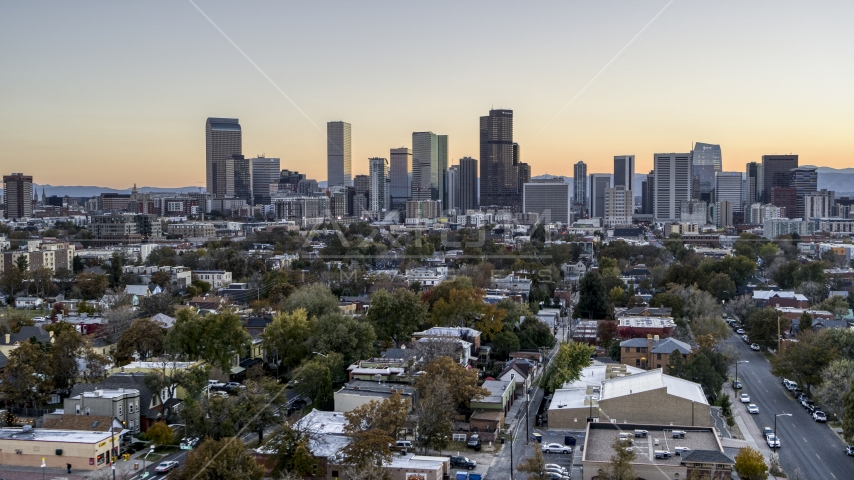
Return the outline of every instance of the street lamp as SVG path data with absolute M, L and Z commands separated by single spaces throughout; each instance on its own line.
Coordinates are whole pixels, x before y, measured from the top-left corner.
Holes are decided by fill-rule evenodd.
M 749 361 L 745 360 L 740 360 L 742 361 L 737 361 L 735 365 L 736 366 L 736 370 L 735 381 L 737 384 L 738 380 L 738 364 L 743 363 L 749 363 Z
M 146 459 L 148 455 L 154 452 L 156 445 L 152 444 L 149 451 L 146 455 L 143 456 L 143 473 L 142 478 L 148 477 L 148 473 L 145 471 L 146 465 L 145 466 Z
M 514 469 L 513 448 L 513 444 L 515 436 L 515 432 L 508 427 L 505 434 L 505 439 L 508 433 L 509 434 L 510 448 L 510 480 L 514 480 Z
M 787 416 L 791 417 L 793 415 L 790 413 L 783 413 L 781 414 L 777 414 L 775 415 L 774 434 L 777 438 L 777 439 L 779 443 L 779 437 L 777 434 L 777 417 L 783 416 Z M 777 449 L 778 448 L 775 443 L 774 449 L 775 453 Z

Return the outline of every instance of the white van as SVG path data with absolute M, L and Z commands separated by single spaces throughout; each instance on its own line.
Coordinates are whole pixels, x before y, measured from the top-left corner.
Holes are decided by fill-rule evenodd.
M 798 387 L 797 383 L 791 381 L 787 379 L 783 379 L 783 384 L 786 388 L 787 390 L 791 391 L 797 389 Z

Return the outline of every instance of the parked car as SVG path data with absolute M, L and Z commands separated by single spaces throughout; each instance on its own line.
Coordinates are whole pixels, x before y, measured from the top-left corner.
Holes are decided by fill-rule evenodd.
M 812 415 L 814 421 L 819 422 L 827 422 L 827 418 L 825 413 L 824 412 L 820 410 L 816 410 Z
M 571 478 L 568 476 L 562 475 L 558 473 L 554 472 L 547 472 L 545 476 L 546 480 L 568 480 Z
M 199 437 L 187 437 L 182 440 L 180 444 L 180 448 L 185 450 L 189 450 L 197 446 L 199 441 Z
M 469 459 L 463 456 L 450 456 L 450 464 L 451 468 L 464 468 L 468 470 L 472 470 L 476 468 L 477 462 Z
M 756 343 L 752 343 L 750 346 L 750 349 L 754 351 L 758 351 L 760 350 L 760 346 Z
M 557 471 L 562 472 L 563 475 L 569 475 L 569 471 L 568 469 L 557 464 L 547 463 L 549 464 L 545 464 L 545 468 L 548 469 L 552 469 Z
M 766 435 L 766 443 L 768 444 L 769 448 L 778 448 L 780 447 L 780 443 L 779 439 L 775 434 L 771 433 L 771 434 Z
M 748 394 L 744 393 L 740 395 L 740 402 L 743 403 L 750 403 L 750 398 Z
M 564 469 L 553 467 L 545 467 L 544 470 L 545 473 L 552 473 L 560 475 L 564 477 L 568 476 L 568 474 Z
M 774 434 L 774 431 L 769 427 L 764 427 L 763 430 L 763 435 L 767 437 L 768 435 L 773 434 Z
M 562 445 L 558 443 L 550 443 L 543 446 L 542 451 L 545 453 L 553 453 L 572 454 L 572 448 L 568 446 Z
M 854 456 L 854 445 L 849 445 L 845 447 L 845 453 L 849 456 Z
M 753 404 L 749 404 L 747 408 L 748 412 L 751 414 L 757 414 L 759 413 L 759 409 L 757 405 Z
M 475 434 L 470 436 L 468 441 L 467 444 L 468 448 L 472 448 L 476 451 L 480 451 L 482 447 L 482 444 L 478 434 Z
M 155 473 L 166 473 L 178 467 L 179 462 L 175 461 L 166 461 L 162 462 L 154 468 Z
M 749 337 L 747 335 L 743 335 L 742 338 L 744 342 L 749 344 L 751 343 Z
M 744 335 L 745 333 L 745 331 L 741 328 L 740 328 L 736 330 L 736 333 L 740 335 Z
M 733 389 L 739 389 L 743 388 L 742 383 L 739 381 L 733 381 L 732 385 Z

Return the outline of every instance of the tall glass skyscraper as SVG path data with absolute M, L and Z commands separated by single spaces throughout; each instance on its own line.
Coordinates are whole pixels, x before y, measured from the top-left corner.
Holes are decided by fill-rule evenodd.
M 654 187 L 654 217 L 656 221 L 675 221 L 680 219 L 681 213 L 681 202 L 692 199 L 693 176 L 692 169 L 691 152 L 687 153 L 658 153 L 654 155 L 654 173 L 653 177 Z
M 762 155 L 763 188 L 764 201 L 771 204 L 772 189 L 777 188 L 789 188 L 791 183 L 791 170 L 799 166 L 798 159 L 798 155 Z M 794 212 L 787 212 L 793 219 Z
M 401 211 L 405 210 L 405 203 L 410 197 L 411 193 L 410 176 L 412 172 L 412 153 L 411 149 L 404 147 L 390 149 L 389 167 L 391 208 L 397 209 Z
M 469 209 L 475 209 L 479 206 L 478 199 L 478 161 L 470 157 L 465 157 L 460 160 L 459 168 L 460 177 L 459 181 L 460 187 L 460 199 L 458 208 L 460 209 L 461 213 L 465 213 Z
M 438 185 L 439 149 L 439 136 L 429 131 L 427 132 L 414 132 L 412 135 L 412 171 L 413 171 L 411 196 L 412 200 L 434 200 L 432 189 L 434 175 L 433 172 L 437 172 L 435 178 Z
M 720 145 L 702 143 L 697 141 L 692 152 L 692 158 L 693 174 L 698 180 L 698 191 L 694 192 L 694 197 L 706 201 L 711 201 L 713 191 L 715 187 L 715 174 L 722 171 L 722 157 Z
M 389 163 L 387 159 L 383 158 L 369 158 L 370 210 L 378 214 L 390 210 L 389 184 L 388 167 Z M 376 218 L 383 218 L 380 215 Z
M 233 155 L 242 155 L 242 132 L 238 119 L 230 118 L 219 118 L 211 117 L 206 119 L 206 185 L 207 193 L 222 197 L 233 194 L 234 177 L 233 160 Z
M 519 192 L 518 175 L 518 160 L 514 161 L 513 122 L 513 110 L 496 110 L 492 109 L 487 116 L 480 117 L 480 205 L 521 206 L 521 196 Z
M 327 187 L 336 186 L 351 186 L 352 179 L 351 124 L 341 121 L 333 121 L 327 123 Z
M 621 185 L 626 187 L 625 190 L 634 191 L 634 174 L 635 156 L 633 155 L 614 156 L 614 188 Z
M 748 206 L 754 203 L 761 203 L 763 200 L 763 171 L 762 164 L 757 162 L 749 162 L 746 166 L 747 200 Z
M 587 206 L 587 166 L 583 161 L 579 161 L 574 165 L 573 188 L 573 200 L 576 205 L 580 205 Z
M 280 176 L 280 158 L 269 158 L 260 156 L 255 158 L 250 159 L 251 165 L 251 170 L 253 201 L 254 205 L 261 205 L 270 204 L 270 184 L 278 184 Z

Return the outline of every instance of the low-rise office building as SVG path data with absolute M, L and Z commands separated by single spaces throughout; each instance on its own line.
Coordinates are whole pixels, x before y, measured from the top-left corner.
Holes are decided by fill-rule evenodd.
M 0 464 L 4 465 L 30 467 L 40 467 L 44 464 L 48 468 L 65 469 L 68 463 L 75 470 L 94 470 L 109 464 L 111 448 L 120 444 L 120 432 L 97 431 L 36 429 L 26 427 L 22 428 L 0 428 Z
M 631 466 L 639 479 L 672 479 L 705 478 L 712 480 L 731 480 L 734 460 L 725 453 L 716 431 L 713 427 L 678 426 L 675 422 L 671 424 L 601 423 L 588 423 L 582 456 L 583 480 L 599 480 L 603 472 L 608 470 L 611 458 L 614 454 L 613 445 L 623 438 L 630 444 L 636 457 Z
M 632 366 L 608 364 L 591 366 L 583 369 L 580 380 L 567 385 L 555 392 L 548 408 L 548 424 L 550 428 L 579 429 L 588 419 L 595 421 L 633 422 L 664 424 L 672 422 L 682 425 L 707 426 L 711 424 L 710 406 L 700 384 L 663 374 L 660 369 L 646 371 Z

